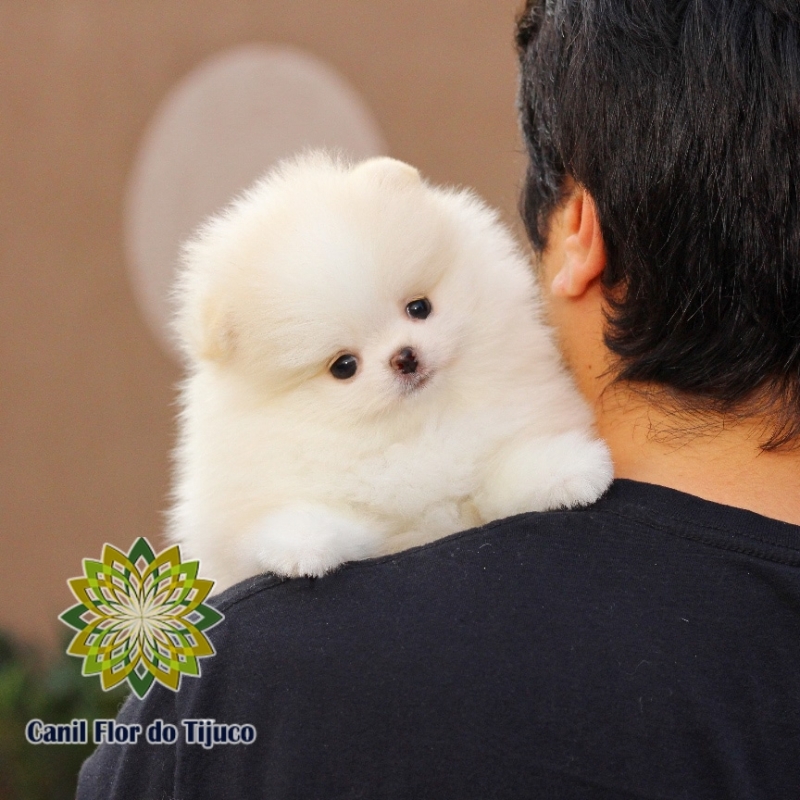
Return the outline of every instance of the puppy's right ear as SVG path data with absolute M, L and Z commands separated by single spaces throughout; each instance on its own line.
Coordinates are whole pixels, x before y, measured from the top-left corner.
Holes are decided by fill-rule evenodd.
M 175 295 L 177 311 L 174 323 L 174 329 L 182 349 L 192 362 L 200 360 L 219 362 L 227 361 L 233 354 L 236 348 L 236 334 L 230 299 L 223 283 L 213 271 L 205 269 L 197 249 L 190 244 L 185 247 L 183 257 L 184 267 L 179 279 Z
M 362 162 L 354 168 L 354 174 L 371 177 L 383 182 L 389 183 L 396 186 L 411 186 L 419 184 L 423 181 L 418 170 L 407 163 L 388 157 L 375 157 Z
M 236 345 L 236 336 L 232 313 L 220 303 L 209 297 L 199 311 L 194 340 L 194 346 L 196 357 L 204 360 L 220 362 L 226 361 L 233 355 Z

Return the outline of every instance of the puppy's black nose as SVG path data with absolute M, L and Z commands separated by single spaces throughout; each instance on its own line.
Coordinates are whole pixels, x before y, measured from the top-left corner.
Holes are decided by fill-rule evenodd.
M 418 361 L 415 353 L 412 348 L 406 347 L 401 350 L 393 356 L 390 362 L 394 369 L 402 374 L 410 374 L 415 373 L 418 367 Z

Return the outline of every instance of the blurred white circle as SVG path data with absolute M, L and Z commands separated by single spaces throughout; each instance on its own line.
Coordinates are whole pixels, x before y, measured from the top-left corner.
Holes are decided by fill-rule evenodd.
M 387 149 L 375 119 L 353 88 L 329 66 L 309 54 L 292 48 L 252 45 L 239 47 L 209 59 L 180 81 L 165 99 L 148 127 L 129 179 L 125 211 L 125 244 L 135 294 L 148 324 L 169 353 L 178 354 L 170 330 L 171 307 L 170 296 L 180 245 L 205 217 L 223 207 L 233 197 L 280 160 L 310 147 L 322 147 L 341 152 L 354 160 L 385 154 Z

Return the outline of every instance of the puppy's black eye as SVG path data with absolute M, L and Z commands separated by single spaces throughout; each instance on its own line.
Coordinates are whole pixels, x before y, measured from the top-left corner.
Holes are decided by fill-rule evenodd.
M 358 367 L 358 362 L 356 357 L 350 354 L 345 354 L 336 359 L 330 367 L 330 371 L 333 376 L 340 380 L 346 380 L 354 376 Z
M 418 319 L 425 319 L 430 315 L 432 308 L 430 301 L 426 298 L 420 298 L 409 303 L 406 307 L 406 312 L 411 318 Z

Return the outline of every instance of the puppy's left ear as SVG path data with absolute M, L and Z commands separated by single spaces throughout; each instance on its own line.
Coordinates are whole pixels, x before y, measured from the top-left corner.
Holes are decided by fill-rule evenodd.
M 362 162 L 354 168 L 354 174 L 372 178 L 397 186 L 408 186 L 419 185 L 422 181 L 419 171 L 407 163 L 388 157 L 376 157 Z

